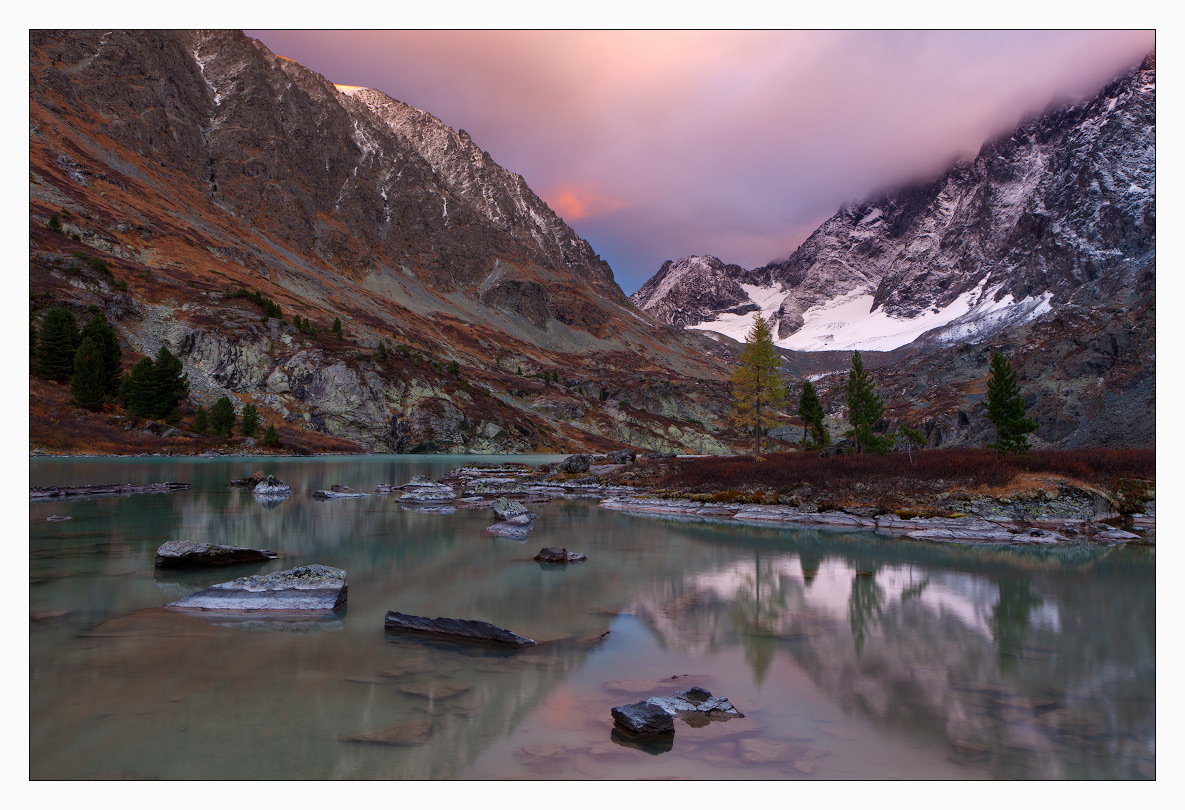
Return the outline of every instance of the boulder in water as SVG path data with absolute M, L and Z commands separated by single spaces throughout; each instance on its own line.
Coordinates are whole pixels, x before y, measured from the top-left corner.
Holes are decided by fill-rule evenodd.
M 533 559 L 540 562 L 561 563 L 566 563 L 586 561 L 586 555 L 581 553 L 569 552 L 564 548 L 560 547 L 543 547 L 537 555 Z
M 213 544 L 187 540 L 175 540 L 164 543 L 156 550 L 155 567 L 203 567 L 229 565 L 270 560 L 279 557 L 275 552 L 268 550 Z
M 254 611 L 333 610 L 347 601 L 346 571 L 338 568 L 317 564 L 298 567 L 265 575 L 255 575 L 217 584 L 165 606 L 176 609 L 231 611 Z
M 386 630 L 391 633 L 422 635 L 476 643 L 488 643 L 518 647 L 535 646 L 535 641 L 484 621 L 455 619 L 438 617 L 434 619 L 388 611 L 385 617 L 384 625 Z

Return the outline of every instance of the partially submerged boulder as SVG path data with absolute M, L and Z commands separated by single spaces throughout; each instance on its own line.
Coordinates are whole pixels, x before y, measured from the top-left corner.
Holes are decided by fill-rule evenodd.
M 519 539 L 524 539 L 532 532 L 534 520 L 526 515 L 520 515 L 487 527 L 485 531 L 496 535 Z
M 526 516 L 532 521 L 538 519 L 538 515 L 530 510 L 518 500 L 511 500 L 505 497 L 499 497 L 491 506 L 495 514 L 500 518 L 504 520 L 521 516 Z
M 156 550 L 155 567 L 202 567 L 230 565 L 270 560 L 279 557 L 276 553 L 269 550 L 213 544 L 187 540 L 173 540 L 165 543 Z
M 678 717 L 691 725 L 701 725 L 709 721 L 745 717 L 724 697 L 715 697 L 706 689 L 696 686 L 665 697 L 652 697 L 630 704 L 613 707 L 611 712 L 616 728 L 632 736 L 654 736 L 674 733 L 673 718 Z
M 325 500 L 330 499 L 357 498 L 368 497 L 367 493 L 361 492 L 344 485 L 336 484 L 331 486 L 328 490 L 318 490 L 314 492 L 314 498 Z
M 439 617 L 432 619 L 390 611 L 385 615 L 384 626 L 389 633 L 396 633 L 428 636 L 475 643 L 486 643 L 516 647 L 532 646 L 536 644 L 534 640 L 517 634 L 511 631 L 483 621 L 446 618 Z
M 586 555 L 581 553 L 569 552 L 564 548 L 560 547 L 543 547 L 537 555 L 533 559 L 540 562 L 563 563 L 579 562 L 587 560 Z
M 255 575 L 217 584 L 165 606 L 176 609 L 231 611 L 255 611 L 332 610 L 347 602 L 346 572 L 338 568 L 314 564 L 263 575 Z
M 421 475 L 415 475 L 412 480 L 401 486 L 405 493 L 397 500 L 407 503 L 433 503 L 450 502 L 456 499 L 456 490 L 450 485 L 436 482 Z
M 274 476 L 268 475 L 265 480 L 256 485 L 253 490 L 253 494 L 264 496 L 287 496 L 292 494 L 291 487 Z

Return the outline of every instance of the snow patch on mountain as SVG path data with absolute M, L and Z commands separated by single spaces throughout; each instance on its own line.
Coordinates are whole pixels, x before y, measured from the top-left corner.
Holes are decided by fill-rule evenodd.
M 961 295 L 949 305 L 930 309 L 910 318 L 899 318 L 880 310 L 873 310 L 875 296 L 867 290 L 857 290 L 839 295 L 824 303 L 810 308 L 803 313 L 804 325 L 788 337 L 774 341 L 779 347 L 801 351 L 852 350 L 888 351 L 910 343 L 926 334 L 926 340 L 943 343 L 958 342 L 994 332 L 1003 326 L 1028 321 L 1052 310 L 1050 292 L 1016 302 L 1009 293 L 996 300 L 999 287 L 984 291 L 984 281 L 978 287 Z M 780 284 L 766 287 L 740 284 L 759 310 L 741 314 L 727 313 L 689 328 L 717 332 L 741 342 L 745 341 L 758 313 L 768 321 L 773 319 L 786 293 Z

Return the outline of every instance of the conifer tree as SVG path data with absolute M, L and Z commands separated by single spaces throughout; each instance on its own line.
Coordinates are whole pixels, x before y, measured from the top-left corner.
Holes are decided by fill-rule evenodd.
M 256 407 L 253 403 L 249 403 L 244 406 L 241 417 L 240 431 L 245 436 L 253 437 L 259 432 L 259 415 Z
M 890 443 L 885 437 L 876 435 L 874 430 L 884 413 L 883 402 L 875 392 L 873 378 L 864 368 L 859 352 L 854 350 L 846 393 L 846 400 L 849 411 L 849 420 L 852 425 L 852 433 L 858 453 L 869 452 L 882 453 L 887 452 Z
M 155 411 L 155 365 L 152 359 L 148 357 L 142 357 L 133 367 L 130 373 L 124 377 L 120 390 L 120 398 L 130 414 L 151 419 Z
M 97 346 L 104 380 L 104 392 L 109 395 L 113 395 L 118 391 L 120 383 L 120 370 L 122 355 L 118 338 L 102 314 L 95 314 L 79 334 L 81 339 L 91 338 Z
M 1026 416 L 1026 407 L 1021 395 L 1016 372 L 1007 358 L 999 352 L 994 352 L 991 361 L 991 376 L 987 385 L 987 392 L 984 402 L 988 416 L 996 428 L 998 439 L 989 446 L 1001 453 L 1024 453 L 1030 449 L 1026 434 L 1035 431 L 1038 425 L 1036 421 Z
M 777 373 L 781 359 L 774 345 L 769 324 L 758 314 L 746 339 L 746 343 L 740 354 L 739 363 L 731 378 L 733 389 L 733 407 L 732 420 L 737 426 L 754 432 L 754 458 L 760 458 L 760 438 L 765 429 L 773 423 L 772 418 L 777 408 L 785 406 L 786 390 Z
M 343 337 L 342 326 L 341 321 L 339 317 L 335 317 L 332 328 L 332 330 L 339 339 Z
M 269 425 L 262 438 L 261 443 L 266 447 L 275 447 L 279 445 L 279 438 L 274 424 L 269 424 Z
M 151 418 L 158 419 L 173 419 L 179 402 L 189 395 L 189 383 L 181 361 L 162 345 L 157 353 L 153 371 L 152 400 L 153 404 Z
M 384 361 L 387 359 L 388 353 L 384 343 L 381 339 L 378 343 L 377 356 L 380 361 Z
M 101 410 L 106 391 L 105 373 L 102 361 L 102 351 L 92 338 L 86 337 L 82 341 L 74 357 L 74 372 L 71 378 L 71 391 L 74 402 L 84 408 L 94 411 Z
M 196 433 L 202 434 L 206 433 L 209 427 L 208 420 L 208 413 L 203 405 L 198 405 L 194 419 L 191 426 L 191 430 Z
M 211 430 L 224 438 L 229 438 L 233 432 L 235 420 L 235 409 L 228 396 L 222 396 L 212 407 L 210 413 L 210 420 Z
M 823 423 L 824 412 L 816 391 L 810 380 L 804 380 L 799 402 L 798 416 L 804 421 L 803 442 L 807 441 L 808 431 L 811 437 L 811 445 L 817 448 L 830 444 L 830 438 Z
M 80 342 L 76 322 L 73 314 L 68 310 L 61 308 L 55 308 L 48 311 L 41 324 L 38 339 L 37 367 L 39 375 L 46 379 L 58 382 L 67 382 L 73 373 L 74 357 Z

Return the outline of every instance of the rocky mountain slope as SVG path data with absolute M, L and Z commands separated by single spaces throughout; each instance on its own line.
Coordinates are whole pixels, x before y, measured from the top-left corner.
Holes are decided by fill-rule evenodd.
M 727 406 L 721 350 L 701 336 L 676 330 L 637 313 L 617 286 L 608 265 L 514 174 L 500 167 L 462 131 L 455 132 L 432 116 L 370 89 L 336 86 L 237 32 L 30 32 L 30 251 L 31 317 L 35 324 L 50 306 L 66 305 L 81 318 L 94 306 L 117 327 L 127 365 L 165 345 L 182 358 L 193 389 L 187 413 L 226 394 L 294 433 L 347 439 L 361 449 L 485 451 L 569 450 L 627 444 L 665 449 L 725 450 L 712 434 Z M 280 304 L 284 319 L 267 318 L 247 299 L 226 295 L 240 285 Z M 99 273 L 81 260 L 101 257 L 111 269 Z M 318 335 L 295 327 L 293 315 L 311 321 Z M 51 214 L 61 217 L 61 233 L 45 228 Z M 328 331 L 335 317 L 344 325 L 341 339 Z
M 1102 89 L 1094 99 L 1052 111 L 1020 125 L 1013 133 L 984 145 L 975 160 L 957 164 L 939 178 L 846 205 L 814 232 L 787 260 L 748 271 L 738 269 L 719 275 L 712 284 L 734 292 L 716 303 L 710 292 L 693 325 L 741 338 L 754 317 L 737 309 L 759 310 L 775 323 L 779 346 L 801 350 L 893 349 L 916 340 L 946 345 L 989 336 L 1010 325 L 1025 322 L 1068 304 L 1088 305 L 1108 301 L 1132 287 L 1149 283 L 1155 255 L 1155 69 L 1152 58 Z M 673 324 L 679 307 L 654 294 L 658 278 L 683 301 L 700 280 L 685 260 L 667 265 L 632 300 L 642 308 Z M 733 281 L 752 286 L 739 301 Z M 720 265 L 718 259 L 700 257 L 699 262 Z
M 981 406 L 992 350 L 1004 351 L 1017 368 L 1030 414 L 1038 418 L 1037 445 L 1066 447 L 1153 445 L 1155 436 L 1155 64 L 1152 56 L 1087 101 L 1054 110 L 985 145 L 973 161 L 956 165 L 938 179 L 843 206 L 785 261 L 746 271 L 705 256 L 670 262 L 632 299 L 637 306 L 669 322 L 743 341 L 757 311 L 773 322 L 791 374 L 815 379 L 834 433 L 844 428 L 843 386 L 852 349 L 860 349 L 887 403 L 888 425 L 904 418 L 922 427 L 931 445 L 986 444 L 994 435 Z

